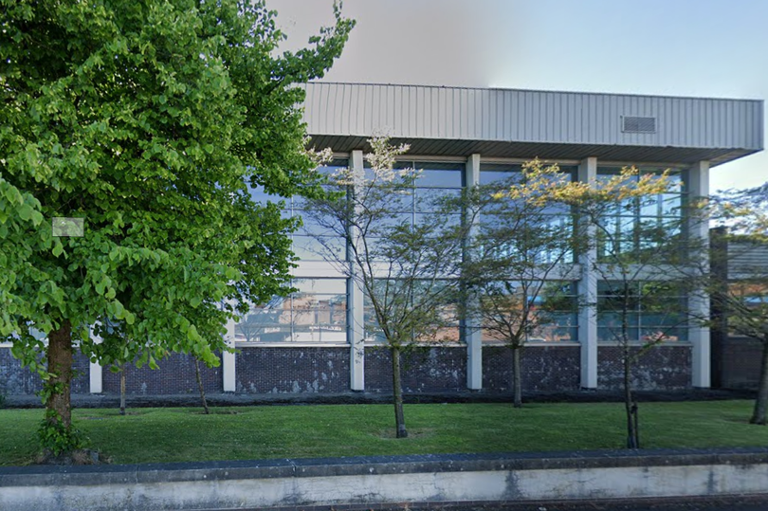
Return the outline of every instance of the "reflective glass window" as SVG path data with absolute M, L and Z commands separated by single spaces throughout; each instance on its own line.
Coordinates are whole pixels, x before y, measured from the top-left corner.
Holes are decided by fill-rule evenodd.
M 275 297 L 266 303 L 254 306 L 235 326 L 235 340 L 242 342 L 313 342 L 346 343 L 347 304 L 346 279 L 295 279 L 291 284 L 297 291 L 286 297 Z

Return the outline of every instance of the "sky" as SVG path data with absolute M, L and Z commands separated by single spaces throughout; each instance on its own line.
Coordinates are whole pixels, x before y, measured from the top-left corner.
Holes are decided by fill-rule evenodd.
M 343 54 L 326 76 L 326 81 L 414 84 L 708 97 L 768 99 L 768 0 L 344 0 L 343 14 L 358 21 Z M 320 26 L 332 24 L 332 0 L 266 0 L 268 8 L 278 11 L 278 26 L 288 35 L 283 47 L 292 50 L 305 45 L 309 36 L 316 33 Z M 712 169 L 709 189 L 744 188 L 768 182 L 768 152 L 764 151 Z

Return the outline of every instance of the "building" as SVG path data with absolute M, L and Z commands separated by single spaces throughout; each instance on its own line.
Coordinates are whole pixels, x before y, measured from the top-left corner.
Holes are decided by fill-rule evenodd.
M 760 338 L 755 336 L 760 328 L 744 328 L 743 324 L 734 325 L 728 308 L 743 304 L 753 317 L 765 319 L 768 312 L 768 245 L 747 241 L 740 237 L 728 237 L 723 226 L 710 230 L 712 276 L 715 290 L 723 294 L 722 299 L 714 295 L 711 306 L 712 325 L 711 339 L 712 386 L 720 388 L 758 388 L 764 346 Z M 768 324 L 762 322 L 762 332 L 768 332 Z
M 711 168 L 763 149 L 763 101 L 747 100 L 395 85 L 320 83 L 307 84 L 305 120 L 316 147 L 332 147 L 338 164 L 362 168 L 365 141 L 374 134 L 384 132 L 412 147 L 404 159 L 425 171 L 424 189 L 451 189 L 492 179 L 535 157 L 559 163 L 580 180 L 588 181 L 627 164 L 647 170 L 673 168 L 685 191 L 670 200 L 679 204 L 688 196 L 707 196 Z M 240 352 L 224 355 L 221 367 L 204 371 L 208 390 L 246 393 L 387 391 L 391 386 L 386 352 L 369 343 L 351 341 L 364 338 L 360 327 L 365 308 L 362 292 L 342 279 L 329 264 L 312 257 L 313 238 L 299 232 L 293 246 L 302 259 L 295 275 L 300 294 L 254 308 L 253 316 L 229 327 L 228 339 Z M 601 325 L 588 310 L 575 317 L 571 334 L 550 335 L 529 343 L 524 360 L 526 390 L 551 391 L 618 387 L 621 373 L 616 345 L 601 340 Z M 508 349 L 470 334 L 466 339 L 430 349 L 423 359 L 414 360 L 404 375 L 404 386 L 409 392 L 506 391 L 509 387 L 510 354 Z M 710 387 L 711 383 L 710 330 L 692 324 L 675 339 L 655 348 L 641 360 L 637 385 L 646 388 Z M 162 394 L 194 392 L 194 365 L 182 355 L 161 362 L 159 371 L 129 369 L 127 378 L 129 393 Z M 73 385 L 73 392 L 118 392 L 118 376 L 80 357 L 76 362 L 83 374 Z M 0 363 L 7 393 L 36 391 L 37 385 L 2 348 Z M 595 276 L 584 270 L 572 284 L 573 294 L 597 296 L 602 290 Z M 700 237 L 708 237 L 708 226 L 691 224 L 690 229 Z M 690 306 L 706 312 L 707 303 L 691 299 Z M 301 214 L 301 200 L 290 203 L 292 214 Z M 666 214 L 661 202 L 655 214 Z

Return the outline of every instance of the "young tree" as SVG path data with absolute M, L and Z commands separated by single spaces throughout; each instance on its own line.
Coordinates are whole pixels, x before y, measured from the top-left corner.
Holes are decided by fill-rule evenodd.
M 532 335 L 543 334 L 545 326 L 560 321 L 555 331 L 571 330 L 567 320 L 575 310 L 569 290 L 562 291 L 570 270 L 576 242 L 570 209 L 554 202 L 554 198 L 577 185 L 555 165 L 544 165 L 539 159 L 523 164 L 521 172 L 504 181 L 480 187 L 468 193 L 470 211 L 480 211 L 463 270 L 466 295 L 467 313 L 483 331 L 504 342 L 512 351 L 513 399 L 515 408 L 522 406 L 522 379 L 521 358 L 524 347 Z
M 2 1 L 0 20 L 0 247 L 0 336 L 13 341 L 13 353 L 45 378 L 46 414 L 43 429 L 44 446 L 59 453 L 79 445 L 71 426 L 70 390 L 73 347 L 104 364 L 133 360 L 149 364 L 168 351 L 185 351 L 215 365 L 226 320 L 246 311 L 245 302 L 257 302 L 284 290 L 291 264 L 289 233 L 295 224 L 280 217 L 280 206 L 254 203 L 247 186 L 263 186 L 269 193 L 285 196 L 318 193 L 298 106 L 305 94 L 298 84 L 322 75 L 341 51 L 353 23 L 336 11 L 336 24 L 309 41 L 313 46 L 295 53 L 275 54 L 283 36 L 275 27 L 275 15 L 260 2 L 182 0 L 92 3 Z M 125 342 L 106 335 L 96 344 L 88 328 L 104 319 L 122 322 Z M 58 237 L 51 224 L 55 217 L 75 217 L 85 223 L 82 236 Z M 30 327 L 47 332 L 47 345 L 29 334 Z
M 714 235 L 710 254 L 713 277 L 707 281 L 713 309 L 724 319 L 723 336 L 730 332 L 756 340 L 762 344 L 758 390 L 750 423 L 764 425 L 768 424 L 767 414 L 768 410 L 768 183 L 752 189 L 727 192 L 712 199 L 714 218 L 725 226 L 721 232 Z
M 589 247 L 582 255 L 581 262 L 598 276 L 598 294 L 596 303 L 583 303 L 582 306 L 596 306 L 598 315 L 598 335 L 601 340 L 616 343 L 620 350 L 628 448 L 639 448 L 638 405 L 634 396 L 634 369 L 637 361 L 650 350 L 664 341 L 678 338 L 687 326 L 687 306 L 685 300 L 690 274 L 682 269 L 697 265 L 691 258 L 705 250 L 685 233 L 688 217 L 683 211 L 677 184 L 668 173 L 640 175 L 636 168 L 625 168 L 611 176 L 606 176 L 594 184 L 582 183 L 560 196 L 562 200 L 576 209 L 578 238 L 588 241 Z
M 407 146 L 392 147 L 384 136 L 369 140 L 372 153 L 365 155 L 370 168 L 363 172 L 345 168 L 329 180 L 346 191 L 340 195 L 311 199 L 307 207 L 309 218 L 345 241 L 348 247 L 346 255 L 340 255 L 325 235 L 316 238 L 323 248 L 322 255 L 365 292 L 366 310 L 366 338 L 380 340 L 391 354 L 394 406 L 397 438 L 407 437 L 403 408 L 402 357 L 424 343 L 440 341 L 446 328 L 457 323 L 455 316 L 456 308 L 451 302 L 457 288 L 462 249 L 462 226 L 459 214 L 447 215 L 439 213 L 439 199 L 420 196 L 415 189 L 420 173 L 413 169 L 395 169 L 395 158 L 408 150 Z

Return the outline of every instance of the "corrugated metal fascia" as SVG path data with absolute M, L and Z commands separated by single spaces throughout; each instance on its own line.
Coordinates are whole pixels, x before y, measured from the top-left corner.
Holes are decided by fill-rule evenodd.
M 762 149 L 763 119 L 763 101 L 677 98 L 625 95 L 599 95 L 592 93 L 563 93 L 490 89 L 462 89 L 415 86 L 331 84 L 319 82 L 308 85 L 305 118 L 310 133 L 369 136 L 378 131 L 405 138 L 430 138 L 547 143 L 570 143 L 604 145 L 649 146 Z M 621 116 L 642 116 L 657 117 L 657 133 L 624 133 L 619 129 Z M 362 111 L 363 122 L 359 116 L 349 111 Z M 581 129 L 572 131 L 573 127 L 581 125 Z

